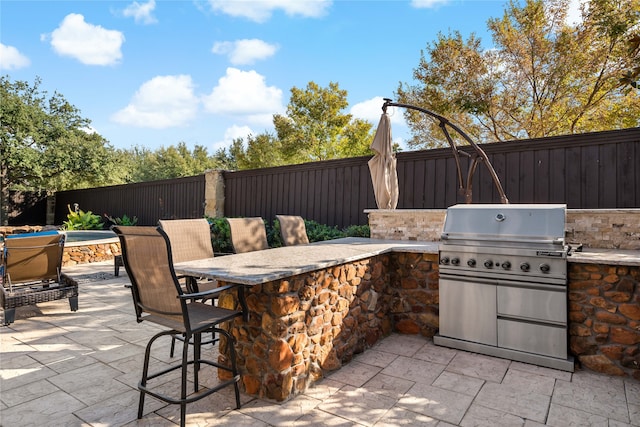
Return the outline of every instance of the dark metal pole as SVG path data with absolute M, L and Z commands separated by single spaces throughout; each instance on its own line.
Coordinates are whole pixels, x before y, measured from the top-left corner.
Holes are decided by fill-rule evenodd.
M 384 103 L 382 109 L 385 114 L 388 106 L 399 107 L 415 110 L 424 113 L 437 120 L 440 128 L 444 134 L 453 152 L 456 165 L 459 185 L 458 191 L 465 195 L 465 202 L 468 204 L 472 203 L 472 179 L 479 161 L 483 161 L 490 174 L 500 196 L 501 202 L 505 204 L 509 203 L 499 179 L 485 152 L 463 131 L 457 126 L 444 117 L 426 109 L 416 106 L 408 104 L 396 103 L 388 98 L 384 98 Z M 473 148 L 476 152 L 476 155 L 471 155 L 458 149 L 446 128 L 448 126 L 464 138 Z M 466 186 L 464 183 L 459 157 L 460 153 L 472 158 L 470 167 L 468 172 Z

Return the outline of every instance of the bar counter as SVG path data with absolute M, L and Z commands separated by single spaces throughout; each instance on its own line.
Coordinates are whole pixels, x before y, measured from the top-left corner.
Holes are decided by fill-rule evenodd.
M 353 262 L 379 255 L 394 252 L 426 253 L 438 255 L 438 242 L 428 242 L 384 240 L 351 237 L 313 243 L 306 245 L 283 247 L 187 262 L 175 263 L 176 274 L 205 277 L 227 282 L 249 285 L 256 285 L 297 275 Z
M 250 320 L 235 319 L 229 326 L 235 339 L 244 392 L 258 397 L 285 401 L 302 392 L 329 372 L 337 369 L 390 333 L 395 332 L 433 337 L 439 328 L 438 242 L 382 240 L 362 238 L 346 238 L 305 245 L 278 248 L 175 264 L 175 273 L 215 279 L 221 284 L 244 284 Z M 640 315 L 637 304 L 640 299 L 640 251 L 586 249 L 569 255 L 569 316 L 570 352 L 582 367 L 607 374 L 640 376 L 634 350 L 640 341 L 634 327 Z M 231 308 L 240 306 L 235 291 L 219 301 L 220 305 Z M 617 348 L 619 357 L 612 357 L 606 348 Z M 225 362 L 224 342 L 221 346 L 221 362 Z

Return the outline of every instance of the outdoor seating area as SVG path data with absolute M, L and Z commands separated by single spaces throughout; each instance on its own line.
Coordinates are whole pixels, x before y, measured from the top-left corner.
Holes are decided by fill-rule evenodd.
M 241 393 L 241 408 L 236 410 L 233 389 L 228 388 L 187 406 L 186 424 L 196 426 L 409 426 L 486 425 L 497 426 L 580 425 L 640 426 L 640 384 L 635 380 L 579 370 L 571 373 L 435 346 L 431 340 L 418 335 L 391 334 L 296 397 L 281 403 Z M 79 282 L 83 295 L 78 313 L 70 313 L 66 301 L 55 301 L 17 309 L 16 322 L 0 329 L 2 364 L 0 408 L 2 425 L 89 425 L 128 426 L 139 425 L 172 426 L 179 424 L 180 408 L 149 397 L 146 401 L 142 420 L 136 421 L 139 395 L 138 386 L 146 342 L 163 328 L 150 322 L 136 323 L 127 273 L 115 278 L 111 261 L 70 267 L 64 272 Z M 152 352 L 150 364 L 157 368 L 179 359 L 173 358 L 159 345 L 158 351 Z M 212 387 L 219 383 L 216 370 L 204 365 L 199 373 L 202 386 Z M 217 348 L 203 345 L 203 356 L 216 359 Z M 165 385 L 176 391 L 174 380 Z M 168 336 L 157 340 L 168 343 Z
M 11 235 L 4 238 L 3 247 L 0 251 L 0 284 L 2 307 L 4 311 L 4 319 L 3 324 L 8 325 L 14 321 L 16 308 L 61 299 L 68 299 L 71 311 L 78 311 L 78 286 L 75 281 L 62 273 L 62 257 L 65 240 L 65 235 L 56 231 L 39 232 Z

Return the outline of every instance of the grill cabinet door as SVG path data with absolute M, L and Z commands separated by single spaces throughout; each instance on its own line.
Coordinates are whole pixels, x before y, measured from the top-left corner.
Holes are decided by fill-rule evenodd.
M 484 281 L 467 278 L 452 278 L 441 274 L 439 284 L 439 334 L 444 337 L 455 338 L 495 346 L 497 345 L 496 287 L 492 281 Z

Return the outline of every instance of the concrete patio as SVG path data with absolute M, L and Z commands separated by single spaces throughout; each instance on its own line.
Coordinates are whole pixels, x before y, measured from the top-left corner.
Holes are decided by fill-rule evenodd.
M 640 426 L 640 382 L 632 379 L 607 376 L 587 371 L 571 373 L 436 346 L 422 336 L 391 335 L 301 395 L 283 404 L 242 395 L 242 409 L 233 411 L 233 392 L 229 389 L 187 406 L 187 423 L 194 426 L 505 426 Z M 129 282 L 123 268 L 120 277 L 113 276 L 113 262 L 64 267 L 64 272 L 80 281 L 79 312 L 71 313 L 66 299 L 17 310 L 16 323 L 0 328 L 0 426 L 174 426 L 179 420 L 179 407 L 146 397 L 144 419 L 136 420 L 138 397 L 137 387 L 146 342 L 156 330 L 153 325 L 136 324 L 129 290 L 122 285 Z M 154 367 L 159 367 L 171 361 L 168 345 L 152 353 Z M 216 383 L 216 372 L 204 366 L 200 377 L 205 386 Z M 160 384 L 164 389 L 177 389 L 176 375 Z M 209 346 L 206 351 L 213 354 L 216 350 Z

